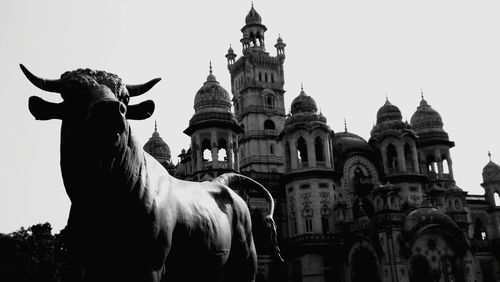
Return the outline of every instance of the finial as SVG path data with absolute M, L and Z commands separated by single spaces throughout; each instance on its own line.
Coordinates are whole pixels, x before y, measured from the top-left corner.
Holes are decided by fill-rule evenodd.
M 488 156 L 491 163 L 491 155 L 490 151 L 488 151 Z
M 344 117 L 344 125 L 345 133 L 347 133 L 348 132 L 347 127 L 346 117 L 345 119 Z
M 386 98 L 386 102 L 390 101 L 388 99 L 388 93 L 386 90 L 385 94 Z
M 212 68 L 211 59 L 209 62 L 209 71 L 211 75 L 212 73 Z
M 420 88 L 420 92 L 422 100 L 424 100 L 423 90 L 421 89 Z
M 155 133 L 157 130 L 157 121 L 155 119 Z
M 253 6 L 253 1 L 251 1 L 251 6 L 253 9 L 254 4 Z
M 303 87 L 303 83 L 301 81 L 301 92 L 305 91 L 304 90 Z

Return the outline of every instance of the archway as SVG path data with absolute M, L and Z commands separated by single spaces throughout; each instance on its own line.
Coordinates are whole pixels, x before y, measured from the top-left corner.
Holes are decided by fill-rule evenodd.
M 349 257 L 349 270 L 350 277 L 352 282 L 368 282 L 366 281 L 375 282 L 381 282 L 378 266 L 378 261 L 375 252 L 367 246 L 359 244 L 358 246 L 354 246 Z
M 410 266 L 410 282 L 426 282 L 433 281 L 433 278 L 431 274 L 431 269 L 429 264 L 427 260 L 424 256 L 415 256 L 411 259 Z

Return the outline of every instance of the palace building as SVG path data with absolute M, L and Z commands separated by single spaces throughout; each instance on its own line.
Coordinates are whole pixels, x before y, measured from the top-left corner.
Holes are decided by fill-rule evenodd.
M 275 217 L 278 226 L 279 240 L 285 263 L 276 262 L 270 255 L 265 237 L 260 234 L 259 216 L 267 206 L 257 195 L 249 198 L 259 259 L 257 281 L 392 281 L 471 281 L 500 281 L 500 166 L 490 160 L 482 170 L 484 195 L 470 195 L 456 185 L 453 172 L 452 149 L 455 145 L 446 132 L 440 114 L 422 97 L 409 123 L 403 121 L 401 111 L 387 99 L 376 113 L 376 120 L 368 141 L 347 130 L 335 132 L 329 127 L 327 119 L 318 109 L 315 100 L 302 89 L 294 99 L 287 115 L 284 99 L 284 80 L 285 44 L 280 36 L 275 43 L 276 55 L 271 55 L 265 45 L 266 26 L 252 4 L 241 32 L 242 54 L 238 56 L 231 46 L 226 54 L 231 80 L 231 95 L 219 84 L 211 68 L 208 77 L 194 97 L 194 113 L 184 132 L 191 139 L 189 148 L 181 151 L 177 167 L 172 163 L 170 149 L 156 130 L 143 148 L 156 158 L 177 178 L 194 181 L 210 180 L 226 172 L 239 172 L 260 182 L 273 193 L 277 206 Z

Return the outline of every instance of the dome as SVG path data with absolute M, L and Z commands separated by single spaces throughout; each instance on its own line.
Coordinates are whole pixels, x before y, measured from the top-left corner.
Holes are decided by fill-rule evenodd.
M 245 19 L 245 21 L 246 25 L 253 24 L 260 24 L 262 23 L 262 19 L 261 17 L 254 8 L 252 3 L 252 5 L 251 10 L 250 10 Z
M 500 180 L 500 166 L 492 161 L 491 160 L 491 155 L 492 154 L 488 153 L 490 160 L 483 169 L 482 172 L 483 182 L 486 182 L 491 181 Z
M 203 85 L 198 91 L 195 96 L 194 103 L 194 108 L 196 112 L 197 112 L 206 108 L 218 108 L 222 109 L 226 111 L 230 111 L 231 107 L 231 99 L 227 91 L 217 82 L 215 77 L 212 73 L 211 66 L 210 67 L 210 73 L 207 78 L 207 81 Z
M 146 143 L 143 147 L 143 150 L 147 152 L 161 163 L 165 161 L 170 161 L 171 157 L 171 152 L 169 146 L 163 140 L 160 136 L 157 130 L 156 121 L 155 123 L 155 130 L 152 135 L 152 136 Z
M 346 132 L 335 133 L 332 142 L 334 151 L 337 156 L 344 155 L 342 154 L 353 151 L 371 152 L 372 149 L 365 139 L 353 133 L 345 131 Z
M 291 107 L 291 111 L 292 115 L 305 112 L 312 113 L 316 113 L 318 109 L 316 103 L 312 97 L 307 95 L 304 91 L 303 89 L 302 89 L 299 95 L 292 102 Z
M 278 36 L 277 42 L 278 44 L 282 44 L 283 42 L 283 38 L 282 40 L 281 36 Z
M 387 98 L 386 101 L 384 105 L 378 110 L 377 115 L 377 124 L 388 121 L 402 121 L 402 116 L 401 112 L 398 107 L 390 103 L 390 102 Z
M 424 129 L 434 128 L 442 131 L 443 125 L 442 119 L 440 114 L 429 105 L 426 100 L 422 98 L 420 104 L 417 108 L 416 112 L 412 115 L 410 123 L 413 128 L 418 132 Z
M 403 231 L 410 233 L 415 233 L 423 227 L 429 225 L 439 225 L 450 228 L 454 230 L 459 230 L 457 224 L 447 215 L 439 211 L 428 204 L 428 200 L 424 200 L 421 207 L 409 213 L 404 222 Z

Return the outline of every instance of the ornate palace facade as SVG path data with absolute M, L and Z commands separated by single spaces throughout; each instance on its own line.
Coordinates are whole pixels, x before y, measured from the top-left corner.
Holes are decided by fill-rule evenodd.
M 403 122 L 401 111 L 387 100 L 377 113 L 377 119 L 368 141 L 351 132 L 333 132 L 312 98 L 302 89 L 290 106 L 290 113 L 286 115 L 284 99 L 284 66 L 286 45 L 279 36 L 274 46 L 277 53 L 274 57 L 266 51 L 265 38 L 266 27 L 252 5 L 242 29 L 242 55 L 238 57 L 231 47 L 226 56 L 231 77 L 231 96 L 217 81 L 211 69 L 206 81 L 196 94 L 194 102 L 195 111 L 184 133 L 191 137 L 190 148 L 182 151 L 177 166 L 172 165 L 170 150 L 156 130 L 144 148 L 159 160 L 175 177 L 195 181 L 209 180 L 223 173 L 234 171 L 250 176 L 265 185 L 275 197 L 278 209 L 275 218 L 279 226 L 280 244 L 285 255 L 285 264 L 276 263 L 268 254 L 266 241 L 259 233 L 259 210 L 266 208 L 265 201 L 251 195 L 248 202 L 253 211 L 256 242 L 259 253 L 258 281 L 500 281 L 499 263 L 500 249 L 500 166 L 491 161 L 483 168 L 484 195 L 469 195 L 455 184 L 451 149 L 455 146 L 444 129 L 441 117 L 423 97 L 409 123 Z

